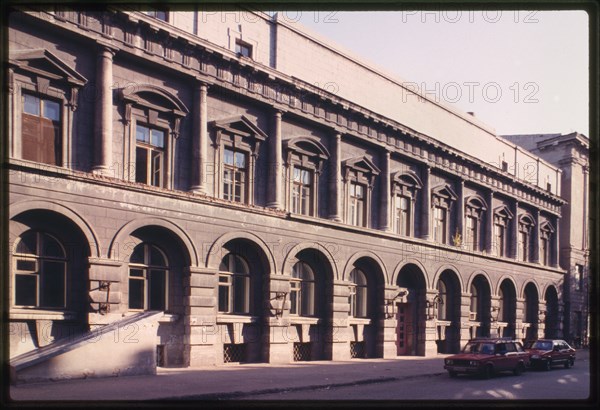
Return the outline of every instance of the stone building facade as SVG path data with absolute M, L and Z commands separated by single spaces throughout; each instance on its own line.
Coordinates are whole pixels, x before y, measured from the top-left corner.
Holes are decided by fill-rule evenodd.
M 567 134 L 545 134 L 507 135 L 503 137 L 541 157 L 560 168 L 562 172 L 561 196 L 566 202 L 562 209 L 562 216 L 560 224 L 560 250 L 559 259 L 561 268 L 567 271 L 563 289 L 564 304 L 561 308 L 561 316 L 564 316 L 564 337 L 577 346 L 587 341 L 589 334 L 590 275 L 589 268 L 589 226 L 590 222 L 589 207 L 590 198 L 589 153 L 589 138 L 582 134 L 575 132 Z
M 11 357 L 66 337 L 78 335 L 145 311 L 164 311 L 157 322 L 156 341 L 158 363 L 165 366 L 189 366 L 238 362 L 286 363 L 301 360 L 343 360 L 362 357 L 393 357 L 454 352 L 472 336 L 509 335 L 521 339 L 561 335 L 559 316 L 565 272 L 559 265 L 561 170 L 500 137 L 473 117 L 431 101 L 350 56 L 274 17 L 252 11 L 253 22 L 220 23 L 219 16 L 185 12 L 27 10 L 11 13 L 9 21 L 9 193 Z M 323 67 L 321 86 L 316 85 L 306 62 L 322 67 L 324 55 L 339 66 L 338 93 L 323 86 L 334 73 Z M 381 101 L 404 93 L 412 98 L 384 107 Z

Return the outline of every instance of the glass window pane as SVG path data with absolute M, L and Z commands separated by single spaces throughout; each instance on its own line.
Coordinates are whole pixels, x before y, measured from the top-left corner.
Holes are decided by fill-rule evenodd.
M 167 266 L 166 260 L 165 259 L 161 251 L 157 248 L 153 246 L 150 246 L 150 265 L 155 266 Z
M 15 275 L 15 304 L 22 306 L 37 306 L 37 275 Z
M 218 308 L 220 312 L 229 312 L 229 286 L 225 286 L 221 285 L 219 287 L 219 293 Z
M 229 270 L 229 260 L 232 255 L 230 254 L 228 254 L 223 257 L 219 267 L 220 272 L 221 271 L 228 272 Z
M 166 277 L 167 279 L 166 271 L 162 270 L 151 270 L 149 280 L 149 295 L 148 308 L 151 310 L 166 310 Z
M 298 314 L 297 304 L 298 300 L 298 290 L 294 289 L 292 289 L 290 295 L 290 314 Z
M 131 267 L 129 275 L 133 277 L 144 277 L 144 269 L 140 269 L 132 268 Z
M 150 144 L 155 146 L 157 147 L 164 148 L 164 132 L 160 130 L 152 129 L 151 132 L 151 137 Z
M 130 263 L 136 263 L 143 264 L 145 263 L 144 254 L 144 248 L 145 250 L 144 244 L 138 244 L 134 249 L 130 257 Z
M 233 155 L 234 155 L 233 151 L 230 150 L 225 148 L 223 158 L 224 164 L 231 165 L 233 165 Z
M 235 313 L 249 313 L 249 277 L 245 276 L 238 275 L 234 275 L 233 280 L 234 304 L 234 309 L 233 309 Z
M 16 261 L 16 268 L 18 271 L 22 271 L 35 272 L 36 270 L 36 261 L 34 260 L 30 260 L 20 259 Z
M 60 244 L 55 239 L 48 235 L 43 235 L 43 239 L 42 244 L 43 244 L 42 255 L 45 256 L 51 257 L 64 258 L 65 256 L 64 252 Z
M 134 279 L 129 279 L 129 309 L 144 309 L 144 295 L 145 291 L 144 280 Z
M 44 260 L 42 268 L 41 298 L 40 304 L 44 307 L 64 307 L 65 301 L 65 262 L 45 261 Z
M 245 168 L 245 155 L 244 153 L 236 152 L 235 155 L 235 166 L 239 168 Z
M 24 106 L 23 111 L 26 113 L 34 115 L 40 115 L 40 100 L 36 97 L 35 97 L 31 95 L 25 94 L 23 95 L 24 99 Z
M 150 132 L 149 128 L 140 125 L 136 125 L 136 140 L 142 142 L 149 143 L 150 139 L 149 136 L 149 132 Z
M 53 121 L 59 121 L 60 119 L 60 106 L 57 102 L 48 100 L 43 100 L 43 117 L 47 118 Z
M 147 169 L 148 165 L 148 152 L 146 148 L 136 147 L 136 182 L 148 183 Z
M 16 253 L 24 254 L 37 255 L 37 232 L 30 231 L 21 235 L 19 242 L 16 249 Z
M 162 170 L 162 152 L 152 150 L 152 170 L 151 168 L 152 176 L 152 180 L 151 182 L 153 186 L 162 186 L 161 180 Z
M 302 285 L 301 295 L 302 309 L 302 315 L 309 316 L 314 316 L 314 283 L 310 282 L 303 282 Z

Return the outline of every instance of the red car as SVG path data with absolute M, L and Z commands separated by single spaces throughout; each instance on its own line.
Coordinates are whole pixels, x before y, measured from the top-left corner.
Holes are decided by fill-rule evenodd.
M 530 355 L 530 360 L 531 366 L 547 370 L 549 370 L 556 365 L 562 365 L 566 368 L 569 368 L 575 364 L 576 352 L 568 343 L 563 340 L 553 339 L 540 339 L 533 341 L 527 341 L 525 345 L 525 349 Z
M 523 348 L 520 342 L 507 338 L 477 338 L 469 341 L 465 346 L 462 353 L 450 356 L 446 358 L 444 367 L 448 372 L 450 377 L 455 377 L 458 373 L 473 374 L 477 374 L 485 378 L 489 378 L 496 373 L 504 371 L 511 371 L 516 375 L 520 375 L 529 365 L 529 355 Z

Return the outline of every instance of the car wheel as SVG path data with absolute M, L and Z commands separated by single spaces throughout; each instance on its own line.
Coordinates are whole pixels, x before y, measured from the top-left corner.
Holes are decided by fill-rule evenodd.
M 493 367 L 490 365 L 488 365 L 484 367 L 482 373 L 482 377 L 485 379 L 490 379 L 493 375 Z
M 455 378 L 457 377 L 457 373 L 454 371 L 449 371 L 449 377 L 451 378 Z
M 546 361 L 544 365 L 544 370 L 548 371 L 551 370 L 552 366 L 552 363 L 550 359 Z
M 525 369 L 523 363 L 518 363 L 518 364 L 514 370 L 513 371 L 514 375 L 518 376 L 522 374 Z
M 570 358 L 565 362 L 564 368 L 565 367 L 567 369 L 573 366 L 574 364 L 574 359 Z

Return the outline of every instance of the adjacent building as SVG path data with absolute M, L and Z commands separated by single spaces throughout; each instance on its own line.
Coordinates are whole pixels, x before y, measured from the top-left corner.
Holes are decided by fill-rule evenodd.
M 65 338 L 76 338 L 120 321 L 151 320 L 143 312 L 163 312 L 153 319 L 155 359 L 160 366 L 191 366 L 240 362 L 286 363 L 296 361 L 429 355 L 455 351 L 471 337 L 497 335 L 521 339 L 563 335 L 560 313 L 568 300 L 572 308 L 584 294 L 563 291 L 566 271 L 572 278 L 576 252 L 560 245 L 564 234 L 575 240 L 576 228 L 572 215 L 564 219 L 564 191 L 569 171 L 501 137 L 476 118 L 436 102 L 280 17 L 257 12 L 232 13 L 115 10 L 99 11 L 58 9 L 20 9 L 9 15 L 8 107 L 9 113 L 10 352 L 13 358 Z M 129 369 L 137 367 L 135 355 L 129 355 Z M 132 345 L 115 343 L 111 349 L 126 349 Z M 135 335 L 122 330 L 120 341 Z

